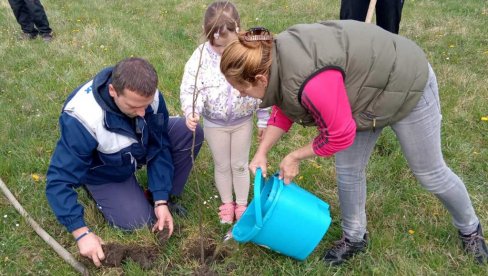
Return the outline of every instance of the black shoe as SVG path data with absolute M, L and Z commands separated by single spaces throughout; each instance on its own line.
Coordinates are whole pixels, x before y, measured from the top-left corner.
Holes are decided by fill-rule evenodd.
M 356 242 L 352 242 L 348 239 L 344 237 L 342 239 L 335 242 L 335 245 L 327 250 L 323 259 L 325 263 L 332 265 L 340 265 L 345 261 L 351 258 L 358 253 L 364 252 L 366 248 L 367 244 L 367 238 L 368 240 L 367 234 L 365 234 L 362 241 Z
M 20 40 L 33 40 L 37 38 L 37 34 L 31 33 L 22 33 L 20 36 Z
M 51 32 L 52 33 L 47 33 L 41 34 L 41 36 L 45 43 L 46 42 L 48 43 L 52 41 L 53 37 L 53 33 Z
M 459 236 L 461 240 L 464 251 L 469 255 L 473 256 L 479 264 L 488 263 L 488 251 L 482 231 L 481 224 L 478 224 L 477 230 L 469 235 L 463 235 L 459 232 Z
M 188 212 L 186 208 L 184 208 L 179 202 L 178 204 L 178 200 L 175 196 L 171 196 L 168 202 L 168 207 L 170 211 L 173 215 L 177 215 L 181 217 L 187 217 Z

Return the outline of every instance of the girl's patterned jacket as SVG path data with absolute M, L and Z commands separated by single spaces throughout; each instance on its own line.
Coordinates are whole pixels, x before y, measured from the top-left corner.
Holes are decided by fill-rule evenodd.
M 202 55 L 201 62 L 201 66 L 198 72 L 198 78 L 196 82 L 197 89 L 196 92 L 197 98 L 195 106 L 195 112 L 203 117 L 207 122 L 203 123 L 218 126 L 229 126 L 239 124 L 251 118 L 255 110 L 258 118 L 257 126 L 261 128 L 265 128 L 269 117 L 269 109 L 259 109 L 260 100 L 245 96 L 245 97 L 240 96 L 240 93 L 229 84 L 220 70 L 220 63 L 221 57 L 213 50 L 208 42 L 205 42 L 196 49 L 186 64 L 182 81 L 180 88 L 180 97 L 182 109 L 186 116 L 190 115 L 192 111 L 195 82 L 195 78 L 200 60 L 200 52 Z

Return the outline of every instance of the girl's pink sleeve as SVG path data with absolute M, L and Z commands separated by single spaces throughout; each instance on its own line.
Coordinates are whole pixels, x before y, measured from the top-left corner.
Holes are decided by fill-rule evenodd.
M 288 132 L 291 127 L 293 123 L 293 121 L 288 118 L 282 111 L 279 107 L 273 105 L 272 109 L 271 114 L 268 121 L 268 126 L 271 125 L 275 126 L 282 129 L 286 132 Z
M 315 153 L 320 156 L 329 156 L 347 148 L 354 143 L 356 131 L 356 125 L 351 110 L 341 71 L 331 69 L 322 72 L 312 78 L 305 86 L 301 98 L 302 104 L 312 115 L 316 123 L 319 133 L 313 140 L 313 149 Z

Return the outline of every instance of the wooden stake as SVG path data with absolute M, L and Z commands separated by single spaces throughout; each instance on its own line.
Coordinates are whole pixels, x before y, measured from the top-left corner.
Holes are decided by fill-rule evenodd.
M 365 22 L 367 23 L 371 23 L 375 10 L 375 8 L 377 0 L 371 0 L 369 5 L 367 14 Z
M 7 198 L 10 202 L 15 208 L 27 221 L 38 235 L 50 246 L 55 250 L 57 254 L 61 257 L 68 263 L 76 270 L 83 275 L 89 275 L 87 268 L 79 262 L 62 246 L 54 239 L 30 216 L 16 199 L 1 179 L 0 180 L 0 187 Z

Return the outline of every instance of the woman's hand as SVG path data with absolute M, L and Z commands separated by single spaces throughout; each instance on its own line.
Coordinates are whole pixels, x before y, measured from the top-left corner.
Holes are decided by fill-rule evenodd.
M 280 164 L 280 167 L 279 178 L 284 180 L 284 184 L 289 184 L 292 182 L 293 178 L 297 176 L 299 173 L 299 166 L 300 160 L 294 157 L 292 152 L 284 158 Z
M 313 142 L 309 143 L 309 144 L 302 147 L 290 153 L 284 158 L 280 164 L 280 169 L 279 178 L 284 180 L 284 184 L 290 184 L 293 179 L 299 174 L 299 164 L 301 160 L 307 159 L 316 156 L 313 150 Z
M 267 159 L 266 155 L 262 154 L 256 154 L 252 160 L 249 164 L 249 168 L 253 174 L 255 174 L 257 169 L 257 168 L 261 168 L 262 173 L 263 177 L 266 177 L 267 169 Z
M 262 143 L 261 142 L 263 139 L 266 129 L 267 128 L 258 128 L 257 139 L 258 137 L 258 143 Z
M 267 154 L 271 149 L 276 142 L 281 138 L 285 131 L 280 128 L 275 126 L 268 125 L 265 132 L 263 128 L 262 139 L 257 150 L 255 155 L 252 160 L 249 164 L 249 168 L 254 175 L 257 168 L 261 168 L 263 177 L 266 177 L 267 171 Z
M 190 130 L 194 132 L 199 122 L 199 115 L 195 113 L 190 113 L 186 118 L 186 125 L 188 128 Z

